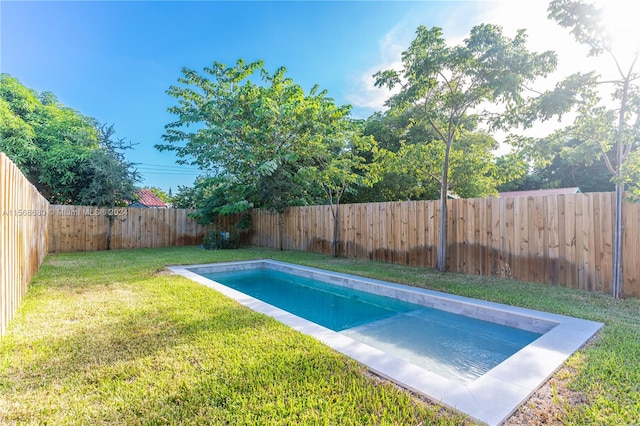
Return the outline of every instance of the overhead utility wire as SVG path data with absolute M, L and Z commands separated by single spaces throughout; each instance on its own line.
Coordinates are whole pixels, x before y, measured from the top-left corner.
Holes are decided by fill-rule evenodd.
M 203 171 L 197 168 L 187 166 L 171 165 L 164 165 L 145 163 L 137 163 L 135 168 L 139 171 L 144 174 L 166 175 L 173 176 L 197 176 L 203 174 Z
M 201 170 L 198 168 L 193 166 L 183 165 L 164 165 L 145 163 L 136 163 L 136 165 L 140 165 L 146 168 L 170 169 L 185 170 Z

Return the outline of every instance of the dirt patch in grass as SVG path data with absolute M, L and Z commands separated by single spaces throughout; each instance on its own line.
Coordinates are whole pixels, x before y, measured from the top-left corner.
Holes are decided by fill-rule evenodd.
M 568 412 L 579 410 L 581 406 L 586 406 L 589 402 L 586 394 L 570 388 L 570 384 L 580 373 L 585 361 L 584 355 L 580 351 L 573 356 L 511 416 L 503 425 L 508 426 L 529 426 L 559 424 L 565 424 Z M 588 341 L 583 350 L 596 344 L 602 337 L 601 333 L 598 333 Z
M 571 365 L 566 364 L 560 369 L 524 403 L 518 409 L 515 413 L 504 422 L 504 426 L 533 426 L 565 424 L 562 420 L 567 412 L 589 403 L 585 394 L 568 388 L 572 378 L 578 374 L 579 369 Z M 364 374 L 376 382 L 386 382 L 396 387 L 412 394 L 413 400 L 419 405 L 425 405 L 439 410 L 442 415 L 451 415 L 451 411 L 444 407 L 438 405 L 421 395 L 413 392 L 385 379 L 370 371 L 366 370 Z M 477 423 L 469 419 L 463 425 L 472 425 Z
M 588 403 L 586 396 L 580 392 L 569 389 L 568 384 L 571 378 L 576 372 L 575 368 L 565 366 L 559 370 L 556 374 L 532 395 L 530 399 L 523 404 L 504 424 L 506 426 L 529 426 L 559 424 L 563 424 L 562 420 L 568 411 Z

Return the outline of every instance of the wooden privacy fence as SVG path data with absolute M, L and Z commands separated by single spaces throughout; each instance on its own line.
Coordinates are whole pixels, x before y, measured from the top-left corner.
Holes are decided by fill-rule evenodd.
M 91 206 L 51 205 L 49 215 L 49 252 L 63 252 L 103 250 L 107 249 L 108 215 L 114 216 L 110 249 L 144 248 L 191 245 L 198 245 L 202 243 L 204 236 L 214 229 L 213 225 L 201 226 L 189 215 L 198 210 L 182 209 L 129 208 L 98 208 Z M 227 221 L 236 221 L 233 217 L 220 219 Z M 227 226 L 226 222 L 221 222 L 220 226 Z
M 448 271 L 470 274 L 505 276 L 525 281 L 545 283 L 592 291 L 611 292 L 614 195 L 609 193 L 448 200 Z M 201 226 L 189 214 L 197 210 L 175 209 L 117 208 L 112 210 L 87 206 L 50 205 L 4 154 L 0 152 L 0 336 L 4 332 L 27 288 L 29 282 L 48 252 L 90 251 L 107 249 L 108 215 L 113 216 L 111 249 L 198 245 L 211 230 L 231 231 L 237 222 L 238 217 L 221 217 L 215 225 Z M 426 267 L 436 267 L 439 214 L 439 201 L 415 201 L 411 202 L 355 204 L 339 206 L 339 255 Z M 242 236 L 253 245 L 325 253 L 332 253 L 333 221 L 330 206 L 290 207 L 282 216 L 282 227 L 279 215 L 253 209 L 251 230 Z M 625 295 L 640 297 L 640 204 L 625 203 L 623 214 L 623 274 Z
M 533 282 L 545 283 L 592 291 L 611 292 L 614 193 L 587 193 L 569 195 L 448 200 L 448 240 L 447 263 L 449 271 L 470 274 L 503 276 Z M 353 204 L 339 206 L 339 254 L 343 256 L 428 267 L 436 267 L 439 214 L 439 201 L 414 201 L 410 202 Z M 282 236 L 280 232 L 278 215 L 259 210 L 252 211 L 252 245 L 331 254 L 333 223 L 330 206 L 290 207 L 283 215 Z M 623 261 L 624 265 L 624 294 L 640 297 L 640 204 L 624 203 Z
M 29 182 L 16 166 L 5 154 L 0 152 L 0 335 L 4 334 L 9 321 L 13 316 L 20 302 L 26 293 L 28 284 L 32 277 L 36 273 L 48 250 L 47 241 L 47 229 L 49 204 Z

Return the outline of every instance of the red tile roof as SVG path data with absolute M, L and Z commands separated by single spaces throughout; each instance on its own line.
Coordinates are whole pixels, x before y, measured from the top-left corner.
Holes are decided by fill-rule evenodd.
M 530 196 L 542 196 L 551 195 L 570 194 L 581 193 L 579 187 L 572 187 L 568 188 L 545 189 L 537 190 L 522 191 L 500 192 L 499 195 L 501 197 L 507 197 Z
M 137 194 L 139 198 L 138 202 L 148 207 L 167 207 L 167 205 L 154 194 L 151 190 L 147 189 L 140 189 Z

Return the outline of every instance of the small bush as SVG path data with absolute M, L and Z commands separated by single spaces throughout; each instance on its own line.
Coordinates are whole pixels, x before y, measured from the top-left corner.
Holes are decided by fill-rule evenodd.
M 208 250 L 231 249 L 239 249 L 239 233 L 235 230 L 230 232 L 228 231 L 221 231 L 216 229 L 216 230 L 211 231 L 208 235 L 204 237 L 202 247 Z

